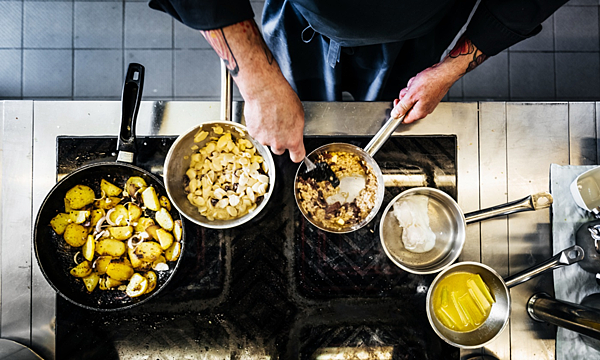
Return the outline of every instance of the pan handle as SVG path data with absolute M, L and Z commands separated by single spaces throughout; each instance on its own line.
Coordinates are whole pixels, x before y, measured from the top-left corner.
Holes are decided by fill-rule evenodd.
M 398 126 L 403 122 L 405 115 L 403 115 L 397 118 L 390 117 L 383 126 L 379 130 L 371 140 L 365 147 L 364 150 L 372 157 L 374 157 L 375 153 L 380 149 L 391 136 Z
M 233 88 L 232 77 L 230 72 L 227 67 L 225 60 L 221 59 L 221 86 L 220 111 L 221 119 L 225 121 L 232 121 L 232 106 Z
M 142 96 L 145 69 L 141 64 L 135 63 L 130 63 L 127 72 L 123 87 L 122 96 L 122 117 L 117 146 L 118 155 L 117 160 L 119 162 L 133 163 L 136 150 L 135 137 L 136 120 L 140 105 Z
M 551 258 L 543 262 L 512 276 L 508 277 L 504 280 L 507 287 L 510 288 L 527 281 L 547 271 L 556 269 L 557 268 L 573 264 L 583 259 L 585 254 L 582 248 L 577 245 L 575 245 L 560 252 Z
M 476 222 L 495 217 L 525 211 L 538 210 L 549 207 L 553 202 L 552 196 L 546 192 L 542 192 L 536 194 L 530 195 L 524 198 L 507 203 L 476 211 L 467 213 L 464 215 L 467 224 L 472 222 Z

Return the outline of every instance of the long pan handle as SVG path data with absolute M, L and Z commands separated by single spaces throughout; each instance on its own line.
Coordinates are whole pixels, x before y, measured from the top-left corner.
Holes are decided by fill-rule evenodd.
M 403 122 L 405 115 L 403 115 L 398 118 L 394 118 L 390 117 L 386 122 L 379 130 L 371 140 L 365 147 L 364 149 L 372 158 L 377 152 L 385 143 L 391 136 L 398 126 Z
M 133 163 L 136 150 L 135 137 L 136 120 L 141 102 L 143 88 L 145 68 L 141 64 L 135 63 L 130 63 L 127 72 L 123 87 L 122 96 L 122 117 L 120 130 L 118 139 L 117 148 L 118 153 L 117 160 L 119 162 Z
M 220 111 L 221 119 L 225 121 L 232 121 L 232 108 L 233 86 L 231 74 L 226 65 L 225 61 L 221 58 L 221 90 L 220 107 Z
M 553 270 L 557 268 L 573 264 L 583 259 L 585 255 L 583 250 L 579 245 L 575 245 L 560 252 L 551 258 L 543 262 L 525 270 L 517 274 L 511 276 L 504 279 L 506 286 L 510 288 L 527 281 L 547 271 Z
M 546 192 L 542 192 L 536 194 L 530 195 L 521 199 L 504 204 L 472 212 L 466 213 L 465 216 L 466 223 L 476 222 L 491 218 L 510 214 L 525 211 L 539 210 L 550 206 L 553 202 L 552 196 Z

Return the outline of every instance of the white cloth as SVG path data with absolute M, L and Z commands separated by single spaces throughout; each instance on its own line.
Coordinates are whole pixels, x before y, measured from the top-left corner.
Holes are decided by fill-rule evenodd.
M 554 254 L 576 244 L 575 233 L 582 224 L 596 219 L 589 212 L 578 207 L 572 197 L 569 187 L 573 180 L 582 173 L 597 166 L 563 166 L 552 164 L 550 170 L 550 191 L 553 197 L 552 214 L 552 238 Z M 554 286 L 556 299 L 579 304 L 586 295 L 600 292 L 600 288 L 595 281 L 595 275 L 587 272 L 577 265 L 577 263 L 567 267 L 559 268 L 554 271 Z M 600 358 L 600 353 L 594 349 L 585 345 L 578 333 L 559 327 L 557 332 L 556 347 L 556 360 L 587 359 Z

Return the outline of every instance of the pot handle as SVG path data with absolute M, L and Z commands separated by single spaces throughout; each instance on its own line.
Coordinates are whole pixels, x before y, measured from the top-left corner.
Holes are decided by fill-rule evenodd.
M 221 119 L 225 121 L 232 121 L 232 116 L 233 86 L 231 74 L 227 67 L 225 60 L 221 59 L 221 90 L 220 107 L 220 111 Z
M 549 207 L 553 202 L 553 197 L 547 192 L 542 192 L 536 194 L 530 195 L 524 198 L 507 203 L 476 211 L 471 212 L 464 214 L 466 223 L 476 222 L 491 218 L 514 213 L 526 211 L 538 210 Z
M 375 153 L 380 149 L 391 136 L 397 127 L 404 121 L 405 115 L 403 115 L 398 118 L 394 118 L 390 117 L 382 127 L 378 131 L 375 135 L 365 147 L 364 150 L 372 157 L 374 157 Z
M 582 248 L 577 245 L 575 245 L 564 250 L 547 260 L 523 271 L 515 275 L 507 277 L 504 281 L 507 287 L 510 288 L 527 281 L 547 271 L 556 269 L 557 268 L 573 264 L 583 259 L 585 254 Z
M 141 102 L 143 87 L 145 69 L 141 64 L 135 63 L 130 63 L 127 72 L 123 87 L 122 96 L 122 117 L 120 130 L 118 139 L 117 148 L 118 153 L 117 160 L 119 162 L 133 163 L 136 150 L 135 137 L 136 120 Z

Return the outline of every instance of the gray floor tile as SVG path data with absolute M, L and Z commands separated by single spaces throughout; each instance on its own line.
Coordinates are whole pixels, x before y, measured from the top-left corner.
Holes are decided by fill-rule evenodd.
M 218 100 L 220 96 L 220 62 L 219 58 L 211 48 L 206 50 L 175 50 L 175 65 L 174 69 L 175 79 L 175 96 L 192 97 Z
M 495 100 L 508 98 L 509 93 L 508 88 L 508 53 L 505 51 L 488 59 L 477 68 L 467 74 L 463 78 L 463 92 L 465 100 L 476 99 Z
M 6 48 L 21 47 L 21 43 L 22 39 L 21 35 L 22 17 L 22 2 L 12 2 L 0 1 L 0 48 Z
M 173 22 L 172 17 L 159 11 L 151 9 L 146 2 L 125 2 L 125 48 L 138 48 L 147 49 L 154 48 L 158 49 L 163 48 L 172 48 L 172 34 Z
M 37 49 L 27 50 L 23 51 L 23 98 L 47 97 L 58 98 L 64 97 L 67 98 L 72 98 L 72 50 L 63 50 L 53 49 L 45 50 Z
M 19 98 L 21 95 L 21 74 L 22 58 L 21 60 L 22 52 L 18 49 L 0 49 L 0 58 L 2 61 L 0 68 L 0 99 L 13 98 Z
M 75 50 L 74 59 L 74 97 L 89 98 L 105 98 L 119 99 L 121 95 L 124 70 L 123 67 L 123 56 L 121 50 Z
M 83 2 L 77 1 L 74 5 L 74 48 L 121 48 L 123 41 L 123 4 L 119 2 Z
M 589 6 L 570 6 L 561 8 L 554 14 L 555 28 L 555 51 L 596 51 L 600 50 L 599 45 L 598 10 L 597 6 L 587 7 Z
M 174 47 L 180 49 L 211 49 L 211 47 L 199 31 L 191 28 L 185 25 L 178 21 L 173 21 L 174 27 Z
M 556 53 L 556 84 L 557 100 L 600 100 L 600 53 Z
M 554 53 L 524 52 L 510 52 L 509 57 L 510 89 L 510 95 L 512 99 L 519 100 L 551 100 L 555 98 L 554 59 Z
M 554 16 L 551 16 L 542 23 L 542 31 L 536 35 L 516 44 L 509 49 L 512 51 L 554 51 Z
M 143 99 L 161 99 L 168 100 L 173 98 L 173 72 L 172 74 L 173 65 L 172 60 L 173 50 L 125 50 L 124 68 L 125 70 L 130 62 L 136 62 L 142 64 L 145 68 L 145 79 L 143 93 Z M 122 77 L 123 79 L 125 74 L 123 71 Z
M 23 46 L 27 48 L 72 48 L 73 2 L 36 2 L 24 1 L 24 31 Z

